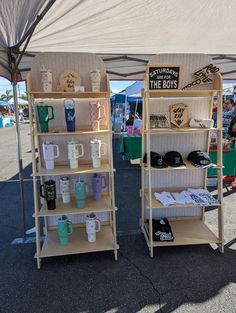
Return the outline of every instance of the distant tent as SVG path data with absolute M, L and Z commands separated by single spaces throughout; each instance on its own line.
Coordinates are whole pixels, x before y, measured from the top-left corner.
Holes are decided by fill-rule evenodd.
M 28 105 L 28 101 L 20 98 L 18 96 L 18 104 L 21 105 Z M 13 103 L 14 105 L 14 98 L 11 98 L 7 103 L 12 105 Z

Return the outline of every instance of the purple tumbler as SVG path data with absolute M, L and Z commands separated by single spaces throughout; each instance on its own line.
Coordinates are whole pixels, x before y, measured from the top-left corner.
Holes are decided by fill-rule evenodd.
M 92 178 L 92 184 L 93 196 L 96 201 L 100 200 L 101 199 L 101 195 L 102 189 L 106 187 L 106 181 L 105 177 L 100 174 L 95 173 Z
M 67 130 L 69 132 L 75 132 L 75 103 L 73 99 L 68 98 L 64 100 L 65 117 Z

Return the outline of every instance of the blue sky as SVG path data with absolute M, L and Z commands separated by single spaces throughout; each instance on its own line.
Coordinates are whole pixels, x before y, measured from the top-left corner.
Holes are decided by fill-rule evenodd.
M 121 91 L 127 87 L 128 86 L 133 84 L 135 82 L 133 81 L 111 81 L 110 84 L 112 92 L 117 93 Z M 0 78 L 0 95 L 3 94 L 5 94 L 6 90 L 8 90 L 12 89 L 11 83 L 6 79 L 1 77 Z M 21 94 L 26 92 L 25 83 L 23 82 L 21 82 L 17 85 L 19 85 L 18 90 Z

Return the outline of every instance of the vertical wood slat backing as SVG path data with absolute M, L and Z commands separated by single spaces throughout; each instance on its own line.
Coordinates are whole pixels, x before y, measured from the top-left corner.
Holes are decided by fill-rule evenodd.
M 73 224 L 76 224 L 85 223 L 86 215 L 87 214 L 81 214 L 77 215 L 69 215 L 68 218 Z M 102 222 L 103 221 L 108 221 L 109 219 L 109 213 L 105 212 L 99 212 L 97 213 L 96 214 L 97 218 Z M 57 223 L 58 217 L 50 217 L 52 216 L 48 217 L 48 225 L 52 227 L 53 226 L 57 226 Z
M 152 176 L 152 187 L 153 189 L 157 188 L 161 188 L 164 192 L 166 188 L 170 188 L 183 189 L 193 187 L 204 187 L 204 180 L 205 174 L 204 176 L 205 170 L 204 169 L 190 170 L 178 169 L 180 170 L 172 170 L 168 171 L 166 170 L 152 171 L 151 178 Z M 148 187 L 148 176 L 146 172 L 145 177 L 145 189 L 149 188 Z
M 85 87 L 85 91 L 91 91 L 90 74 L 90 70 L 97 68 L 101 71 L 101 91 L 107 91 L 106 78 L 106 70 L 104 62 L 99 57 L 94 54 L 90 53 L 65 53 L 53 52 L 51 53 L 41 53 L 37 55 L 34 59 L 32 63 L 31 72 L 33 84 L 33 91 L 42 91 L 40 71 L 43 66 L 48 69 L 52 70 L 53 82 L 53 90 L 56 91 L 60 74 L 65 70 L 73 70 L 79 73 L 82 80 L 81 85 Z
M 189 120 L 193 118 L 197 118 L 206 119 L 206 118 L 211 119 L 211 114 L 209 114 L 211 101 L 209 97 L 200 97 L 198 98 L 161 98 L 157 99 L 157 98 L 150 99 L 150 112 L 151 114 L 158 113 L 164 113 L 170 112 L 170 105 L 172 105 L 178 103 L 182 103 L 187 105 L 188 107 L 188 112 Z
M 148 64 L 149 65 L 183 65 L 180 83 L 180 89 L 181 89 L 186 85 L 196 79 L 196 77 L 192 75 L 193 73 L 210 64 L 213 63 L 211 58 L 207 55 L 203 54 L 157 54 L 151 58 Z M 210 90 L 213 88 L 213 84 L 211 83 L 207 84 L 195 86 L 190 89 L 192 90 Z

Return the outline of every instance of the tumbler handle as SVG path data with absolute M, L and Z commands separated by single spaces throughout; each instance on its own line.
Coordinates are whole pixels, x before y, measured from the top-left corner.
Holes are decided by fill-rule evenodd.
M 56 155 L 54 155 L 54 158 L 58 158 L 60 155 L 59 150 L 59 146 L 58 145 L 54 145 L 52 146 L 56 148 Z M 55 150 L 54 149 L 54 151 L 55 151 Z
M 98 110 L 99 110 L 99 114 L 98 118 L 99 120 L 102 119 L 106 118 L 106 110 L 104 105 L 99 105 Z
M 84 155 L 84 148 L 83 144 L 76 144 L 76 147 L 80 147 L 81 149 L 81 153 L 80 155 L 78 150 L 78 157 L 83 157 Z
M 68 220 L 67 222 L 68 226 L 68 235 L 71 235 L 73 232 L 73 226 L 72 222 Z
M 96 226 L 95 232 L 96 230 L 96 232 L 100 232 L 101 228 L 101 225 L 99 220 L 97 218 L 95 221 L 97 225 Z
M 102 188 L 105 188 L 106 186 L 106 180 L 105 176 L 103 176 L 101 177 L 102 181 Z
M 42 198 L 46 198 L 44 194 L 43 196 L 43 192 L 44 186 L 43 184 L 41 185 L 40 186 L 40 195 Z
M 48 120 L 53 120 L 54 118 L 54 110 L 53 106 L 48 106 L 48 110 L 49 108 L 51 112 L 51 117 L 48 117 Z

